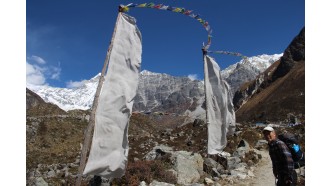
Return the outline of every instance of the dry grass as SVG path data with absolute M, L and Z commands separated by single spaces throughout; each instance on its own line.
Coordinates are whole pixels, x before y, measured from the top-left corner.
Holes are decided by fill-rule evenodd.
M 236 111 L 237 122 L 250 122 L 283 121 L 287 119 L 287 114 L 292 113 L 295 115 L 300 115 L 300 118 L 303 119 L 305 114 L 305 62 L 298 62 L 289 73 L 270 84 L 265 86 L 259 89 L 257 94 L 256 94 L 246 103 L 242 107 Z
M 167 166 L 163 162 L 159 160 L 154 160 L 156 161 L 143 161 L 129 162 L 127 166 L 127 169 L 125 173 L 125 176 L 120 179 L 115 179 L 112 183 L 112 185 L 122 185 L 139 186 L 140 182 L 144 181 L 149 184 L 154 180 L 159 180 L 157 181 L 175 184 L 177 180 L 173 173 L 167 170 Z
M 47 164 L 66 163 L 70 163 L 75 162 L 80 150 L 80 144 L 83 140 L 83 132 L 87 125 L 87 122 L 78 119 L 70 118 L 71 117 L 65 118 L 50 117 L 48 118 L 42 118 L 42 120 L 39 124 L 36 135 L 27 134 L 26 143 L 27 154 L 26 161 L 27 169 L 35 168 L 39 164 Z

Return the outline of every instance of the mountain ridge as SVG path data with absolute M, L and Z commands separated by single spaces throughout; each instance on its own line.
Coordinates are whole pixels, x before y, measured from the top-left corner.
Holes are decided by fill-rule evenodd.
M 297 119 L 304 120 L 305 110 L 305 31 L 304 27 L 288 46 L 284 52 L 284 54 L 279 61 L 270 66 L 265 72 L 261 74 L 254 80 L 245 84 L 240 90 L 236 92 L 233 101 L 236 112 L 236 117 L 238 122 L 256 122 L 279 121 L 283 121 L 295 123 Z
M 139 86 L 133 107 L 133 111 L 137 111 L 141 112 L 146 111 L 166 111 L 182 113 L 186 111 L 191 114 L 194 111 L 200 109 L 197 113 L 202 112 L 201 106 L 202 102 L 200 100 L 204 98 L 204 91 L 203 81 L 190 79 L 187 77 L 178 77 L 163 73 L 159 73 L 151 72 L 147 70 L 142 70 L 140 74 Z M 59 88 L 47 86 L 34 86 L 28 85 L 28 88 L 36 93 L 46 101 L 57 105 L 62 109 L 66 111 L 77 109 L 84 110 L 90 109 L 92 105 L 100 74 L 100 73 L 89 80 L 84 81 L 80 87 L 74 88 Z M 268 66 L 278 59 L 283 54 L 268 55 L 264 54 L 262 55 L 250 57 L 226 68 L 220 72 L 224 78 L 235 91 L 238 87 L 246 81 L 253 79 L 259 74 Z

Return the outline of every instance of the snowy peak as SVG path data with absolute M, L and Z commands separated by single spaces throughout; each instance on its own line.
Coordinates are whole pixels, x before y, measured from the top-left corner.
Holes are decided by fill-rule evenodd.
M 145 76 L 159 75 L 160 75 L 160 73 L 156 73 L 146 70 L 144 70 L 140 72 L 140 75 Z
M 140 71 L 138 90 L 134 102 L 133 110 L 141 111 L 148 110 L 171 110 L 174 112 L 182 112 L 193 104 L 197 106 L 200 104 L 198 100 L 203 98 L 204 94 L 204 87 L 202 81 L 194 81 L 186 77 L 177 77 L 162 73 L 157 73 L 146 70 Z M 85 80 L 69 88 L 60 88 L 45 86 L 39 86 L 27 85 L 28 88 L 39 95 L 43 100 L 57 105 L 62 109 L 66 111 L 76 109 L 87 110 L 91 108 L 93 103 L 94 97 L 101 74 L 100 73 L 89 80 Z M 258 56 L 250 57 L 237 63 L 232 65 L 221 71 L 222 76 L 230 85 L 233 93 L 237 90 L 240 85 L 255 78 L 259 74 L 280 58 L 282 54 L 267 55 L 263 54 Z
M 233 93 L 237 91 L 241 85 L 245 82 L 251 81 L 251 80 L 255 79 L 257 75 L 263 72 L 272 64 L 283 56 L 283 52 L 282 54 L 267 55 L 265 54 L 246 58 L 239 61 L 238 63 L 231 65 L 225 69 L 221 71 L 221 74 L 224 79 L 228 82 L 231 87 Z
M 73 88 L 61 88 L 45 86 L 35 86 L 27 85 L 27 89 L 28 88 L 39 95 L 44 101 L 52 103 L 57 105 L 62 109 L 66 111 L 76 109 L 87 110 L 91 108 L 94 98 L 96 90 L 98 84 L 98 80 L 100 76 L 100 74 L 99 74 L 92 78 L 93 79 L 83 81 L 83 85 L 82 83 L 79 87 Z
M 223 78 L 227 78 L 232 74 L 233 74 L 238 64 L 239 65 L 246 64 L 260 72 L 262 72 L 265 70 L 272 64 L 276 61 L 280 59 L 283 55 L 283 53 L 279 54 L 270 55 L 264 54 L 256 56 L 250 57 L 240 60 L 239 62 L 229 66 L 225 69 L 221 71 L 221 74 Z
M 266 54 L 255 56 L 249 58 L 248 57 L 246 61 L 256 68 L 260 70 L 260 71 L 264 71 L 265 70 L 272 64 L 276 61 L 280 59 L 283 55 L 283 52 L 282 54 L 266 55 Z

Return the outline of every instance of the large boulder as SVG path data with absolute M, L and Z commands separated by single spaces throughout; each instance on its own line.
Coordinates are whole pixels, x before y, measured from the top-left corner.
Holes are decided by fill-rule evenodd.
M 178 184 L 188 184 L 198 182 L 198 181 L 203 173 L 203 161 L 204 161 L 201 155 L 197 153 L 195 153 L 184 151 L 177 151 L 173 153 L 171 157 L 174 163 L 174 168 L 177 173 Z

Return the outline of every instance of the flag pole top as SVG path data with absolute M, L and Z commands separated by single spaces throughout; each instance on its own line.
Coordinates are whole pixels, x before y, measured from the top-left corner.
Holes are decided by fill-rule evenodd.
M 128 6 L 123 5 L 119 5 L 118 8 L 118 12 L 128 12 L 129 8 Z
M 203 55 L 207 55 L 207 51 L 203 46 L 202 51 Z

